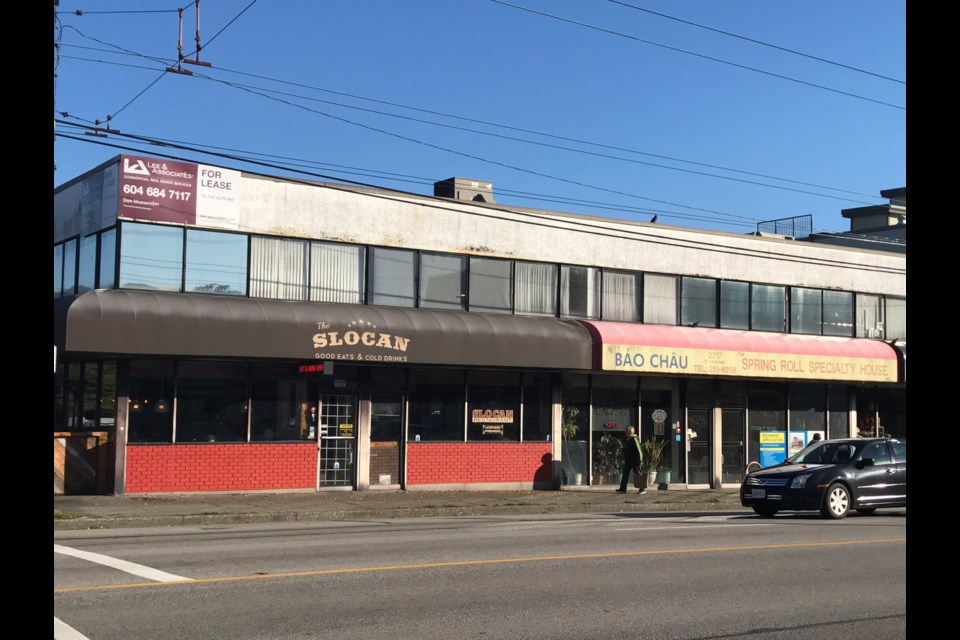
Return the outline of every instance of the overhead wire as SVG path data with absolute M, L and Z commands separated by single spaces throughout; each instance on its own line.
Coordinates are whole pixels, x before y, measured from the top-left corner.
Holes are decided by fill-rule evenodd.
M 648 40 L 620 32 L 549 13 L 533 9 L 501 0 L 489 0 L 489 1 L 530 13 L 631 40 L 723 64 L 807 86 L 893 108 L 902 111 L 906 111 L 905 107 L 899 105 L 806 81 L 742 64 Z
M 691 21 L 652 10 L 619 0 L 607 0 L 608 2 L 653 15 L 714 32 L 802 57 L 893 82 L 906 86 L 905 81 L 827 59 L 777 45 Z

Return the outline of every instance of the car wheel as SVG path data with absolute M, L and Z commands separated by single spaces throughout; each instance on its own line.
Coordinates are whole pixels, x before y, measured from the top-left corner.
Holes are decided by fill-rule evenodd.
M 821 514 L 825 517 L 832 519 L 839 519 L 843 518 L 848 514 L 850 507 L 850 494 L 846 487 L 838 482 L 830 485 L 824 497 L 823 503 L 821 507 Z
M 866 515 L 874 513 L 876 510 L 876 508 L 857 508 L 856 510 L 858 513 Z
M 778 507 L 764 506 L 754 506 L 753 509 L 757 514 L 763 517 L 771 517 L 775 515 L 778 511 Z

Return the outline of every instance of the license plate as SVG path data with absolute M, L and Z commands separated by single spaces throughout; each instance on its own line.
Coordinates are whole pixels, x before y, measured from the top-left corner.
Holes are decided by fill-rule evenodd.
M 751 497 L 754 499 L 765 499 L 766 495 L 765 489 L 751 489 Z

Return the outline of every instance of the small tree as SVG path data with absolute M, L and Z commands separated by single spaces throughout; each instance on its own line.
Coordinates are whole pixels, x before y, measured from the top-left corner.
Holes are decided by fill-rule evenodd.
M 567 406 L 563 408 L 561 431 L 561 435 L 564 440 L 571 440 L 576 437 L 579 428 L 576 419 L 580 411 L 578 407 Z
M 664 439 L 652 438 L 643 442 L 642 445 L 644 452 L 644 464 L 649 471 L 656 471 L 662 466 L 663 453 L 666 443 Z

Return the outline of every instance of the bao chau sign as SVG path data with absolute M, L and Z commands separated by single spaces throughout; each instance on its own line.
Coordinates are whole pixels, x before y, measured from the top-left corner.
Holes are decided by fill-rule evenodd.
M 671 348 L 652 346 L 607 344 L 602 349 L 602 369 L 606 371 L 622 371 L 690 375 L 735 376 L 767 378 L 880 382 L 897 382 L 897 360 L 860 357 L 735 351 L 691 348 Z
M 123 218 L 181 224 L 235 229 L 239 227 L 241 173 L 237 171 L 197 164 L 124 155 L 120 159 L 118 215 Z

